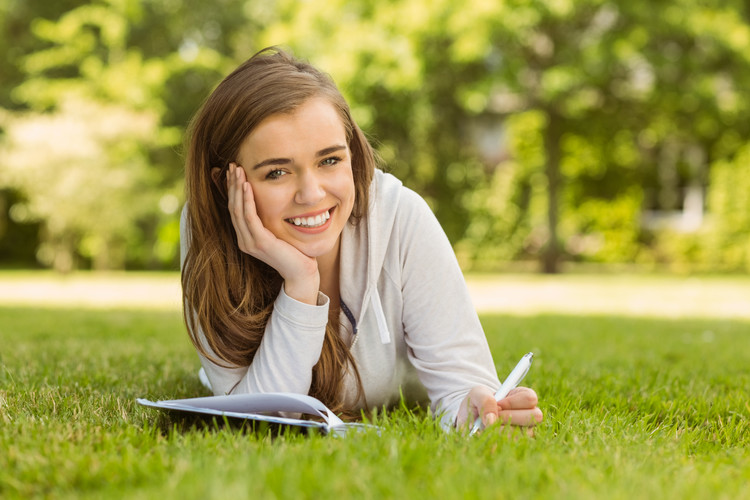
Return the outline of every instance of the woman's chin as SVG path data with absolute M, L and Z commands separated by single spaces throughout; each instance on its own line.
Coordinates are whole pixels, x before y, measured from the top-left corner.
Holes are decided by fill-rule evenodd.
M 318 243 L 306 244 L 293 244 L 293 246 L 303 254 L 311 258 L 320 258 L 330 254 L 336 247 L 336 245 L 326 244 L 323 242 Z

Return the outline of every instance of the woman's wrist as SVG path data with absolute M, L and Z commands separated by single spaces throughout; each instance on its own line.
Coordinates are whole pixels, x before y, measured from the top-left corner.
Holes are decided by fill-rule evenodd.
M 307 262 L 303 262 L 302 266 L 297 265 L 295 269 L 280 273 L 284 281 L 284 288 L 287 295 L 297 301 L 317 306 L 318 294 L 320 287 L 320 275 L 316 259 L 311 259 Z
M 318 295 L 320 284 L 320 279 L 316 272 L 316 276 L 305 280 L 296 279 L 284 281 L 284 288 L 285 292 L 289 297 L 301 302 L 312 305 L 317 305 L 318 301 Z

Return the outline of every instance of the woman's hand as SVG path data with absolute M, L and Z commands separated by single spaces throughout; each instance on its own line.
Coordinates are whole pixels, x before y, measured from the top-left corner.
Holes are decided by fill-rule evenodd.
M 488 388 L 481 385 L 473 388 L 462 402 L 457 417 L 456 428 L 466 428 L 472 426 L 476 418 L 480 417 L 486 428 L 499 421 L 504 425 L 510 424 L 514 426 L 531 427 L 543 421 L 543 414 L 537 406 L 538 400 L 536 393 L 531 388 L 519 387 L 511 390 L 508 395 L 500 401 L 495 401 L 493 392 Z
M 252 188 L 246 177 L 244 169 L 231 162 L 227 174 L 228 207 L 240 250 L 262 261 L 276 269 L 284 280 L 285 293 L 296 300 L 316 305 L 320 282 L 320 278 L 316 259 L 305 255 L 290 244 L 278 238 L 262 224 L 255 205 Z

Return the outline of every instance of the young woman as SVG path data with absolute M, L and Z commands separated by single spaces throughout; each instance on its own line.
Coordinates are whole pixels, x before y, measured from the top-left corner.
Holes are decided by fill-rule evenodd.
M 362 409 L 397 403 L 402 394 L 410 400 L 428 399 L 445 427 L 461 426 L 480 415 L 487 426 L 499 419 L 527 427 L 543 419 L 533 390 L 519 387 L 498 404 L 492 396 L 499 383 L 488 345 L 449 242 L 426 203 L 394 177 L 377 169 L 374 153 L 330 77 L 274 47 L 259 52 L 224 79 L 206 101 L 191 125 L 186 172 L 187 201 L 181 221 L 182 275 L 186 324 L 214 394 L 261 392 L 291 392 L 314 395 L 335 412 L 355 416 Z

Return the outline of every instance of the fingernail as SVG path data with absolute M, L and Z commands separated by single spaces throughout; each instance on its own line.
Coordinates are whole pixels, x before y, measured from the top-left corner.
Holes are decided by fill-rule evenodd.
M 485 418 L 486 422 L 485 421 L 485 426 L 490 426 L 495 423 L 497 419 L 496 415 L 492 413 L 488 413 Z

